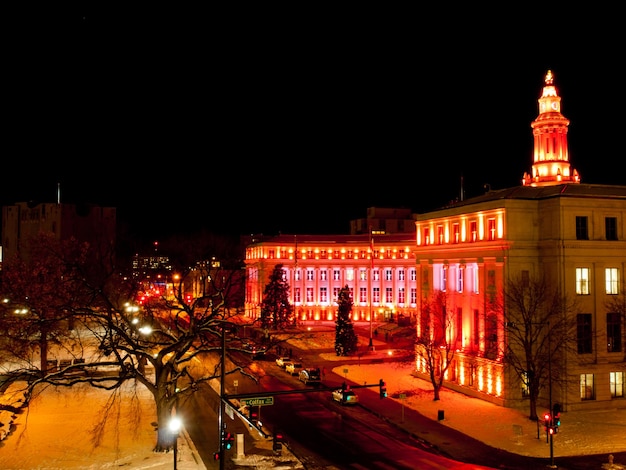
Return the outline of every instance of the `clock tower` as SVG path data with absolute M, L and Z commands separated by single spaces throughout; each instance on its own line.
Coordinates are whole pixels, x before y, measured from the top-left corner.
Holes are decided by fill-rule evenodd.
M 552 72 L 548 69 L 541 97 L 539 99 L 539 115 L 531 124 L 534 140 L 532 175 L 525 173 L 521 183 L 526 186 L 544 186 L 568 183 L 580 183 L 580 178 L 577 171 L 570 169 L 567 140 L 568 125 L 570 121 L 561 114 L 561 98 L 557 93 Z

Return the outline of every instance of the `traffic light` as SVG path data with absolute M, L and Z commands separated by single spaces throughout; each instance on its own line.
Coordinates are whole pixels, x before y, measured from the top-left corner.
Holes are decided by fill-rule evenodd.
M 253 423 L 251 425 L 256 427 L 258 424 L 258 412 L 257 410 L 249 409 L 249 419 L 250 423 Z
M 555 428 L 557 433 L 558 431 L 558 427 L 560 427 L 561 423 L 560 414 L 561 416 L 561 406 L 558 402 L 553 405 L 553 425 Z
M 550 433 L 551 434 L 553 433 L 552 424 L 552 417 L 550 413 L 551 412 L 545 412 L 544 415 L 544 425 L 546 433 Z
M 279 453 L 283 450 L 282 449 L 283 434 L 279 432 L 276 432 L 273 439 L 273 450 L 275 453 Z
M 223 448 L 229 451 L 232 447 L 234 442 L 234 437 L 232 433 L 228 432 L 224 432 L 223 435 Z
M 216 461 L 220 459 L 220 452 L 218 451 L 219 452 L 215 452 L 213 456 Z
M 387 392 L 386 383 L 382 380 L 384 379 L 380 379 L 379 383 L 379 387 L 380 397 L 382 399 L 387 397 Z

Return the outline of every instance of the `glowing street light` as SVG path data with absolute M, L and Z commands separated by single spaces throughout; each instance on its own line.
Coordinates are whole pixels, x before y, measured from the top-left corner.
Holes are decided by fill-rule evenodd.
M 174 456 L 173 469 L 176 470 L 177 468 L 177 442 L 179 433 L 182 426 L 182 420 L 175 416 L 170 419 L 169 425 L 169 429 L 173 436 L 173 458 Z

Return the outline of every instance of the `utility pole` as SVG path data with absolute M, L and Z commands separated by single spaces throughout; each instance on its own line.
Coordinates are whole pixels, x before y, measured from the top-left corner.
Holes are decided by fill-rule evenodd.
M 369 324 L 369 351 L 375 351 L 375 348 L 373 344 L 373 304 L 373 279 L 372 279 L 374 271 L 374 250 L 372 234 L 372 228 L 370 224 L 369 228 L 370 254 L 371 263 L 370 272 L 368 277 L 369 283 Z
M 549 378 L 549 402 L 550 424 L 551 429 L 549 433 L 550 437 L 550 461 L 549 468 L 556 468 L 556 465 L 554 463 L 554 449 L 553 445 L 554 425 L 554 418 L 552 398 L 552 381 L 551 358 L 552 354 L 551 347 L 551 340 L 550 321 L 546 322 L 548 329 L 548 368 Z
M 224 458 L 225 459 L 224 443 L 222 436 L 224 431 L 223 426 L 223 417 L 225 385 L 225 357 L 226 353 L 225 340 L 227 328 L 223 322 L 222 327 L 221 362 L 220 360 L 220 396 L 218 418 L 219 460 L 219 469 L 224 470 L 225 466 Z

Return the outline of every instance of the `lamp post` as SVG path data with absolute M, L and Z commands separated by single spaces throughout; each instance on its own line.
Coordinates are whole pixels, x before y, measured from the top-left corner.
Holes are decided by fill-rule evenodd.
M 550 421 L 551 429 L 549 433 L 550 435 L 550 468 L 556 468 L 554 461 L 553 432 L 554 433 L 553 427 L 554 423 L 553 409 L 552 396 L 552 382 L 551 359 L 552 352 L 551 349 L 551 340 L 550 321 L 546 322 L 548 329 L 548 353 L 549 395 L 549 405 Z
M 172 434 L 173 438 L 173 470 L 177 470 L 177 458 L 178 460 L 177 443 L 178 437 L 182 424 L 181 419 L 175 416 L 169 421 L 169 429 Z
M 373 344 L 373 304 L 373 284 L 372 279 L 374 271 L 374 250 L 373 246 L 372 229 L 370 225 L 369 230 L 370 252 L 371 263 L 369 277 L 368 275 L 369 285 L 368 289 L 369 291 L 369 351 L 375 351 L 375 348 Z

